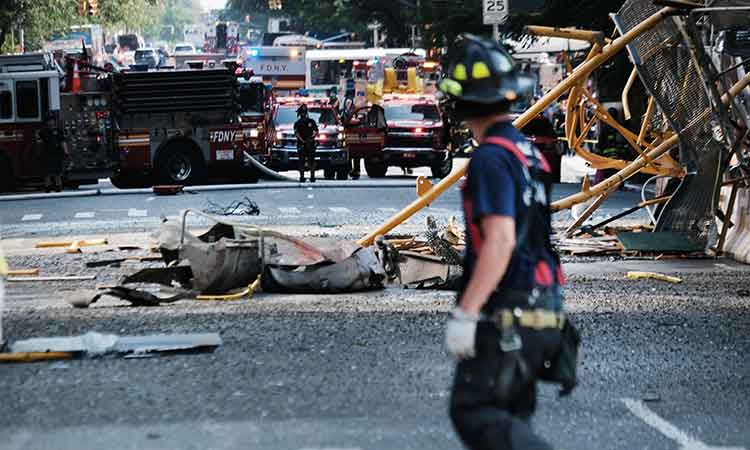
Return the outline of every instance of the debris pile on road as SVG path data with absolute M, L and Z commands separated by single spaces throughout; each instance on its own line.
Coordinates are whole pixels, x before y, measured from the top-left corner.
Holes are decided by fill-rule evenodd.
M 425 239 L 420 239 L 415 236 L 405 236 L 380 238 L 376 239 L 376 245 L 382 252 L 386 271 L 391 282 L 397 282 L 406 288 L 431 289 L 455 289 L 462 275 L 463 252 L 465 248 L 465 234 L 457 228 L 454 217 L 450 218 L 446 226 L 441 229 L 432 217 L 427 217 Z
M 424 255 L 429 255 L 436 256 L 448 264 L 460 265 L 462 261 L 461 254 L 465 247 L 465 237 L 463 232 L 458 229 L 455 223 L 455 217 L 451 217 L 445 227 L 441 230 L 434 218 L 428 216 L 426 220 L 426 226 L 425 239 L 420 239 L 415 236 L 403 236 L 391 238 L 386 237 L 385 242 L 400 252 L 408 251 Z
M 211 300 L 236 300 L 250 297 L 260 286 L 264 292 L 279 293 L 339 293 L 383 289 L 386 276 L 381 253 L 375 248 L 364 248 L 354 242 L 320 238 L 299 239 L 277 232 L 245 224 L 227 222 L 198 211 L 185 210 L 181 222 L 165 220 L 156 234 L 157 247 L 166 266 L 145 268 L 123 278 L 117 286 L 111 286 L 100 292 L 83 292 L 68 299 L 74 307 L 87 307 L 104 296 L 111 296 L 125 300 L 136 306 L 154 306 L 186 299 Z M 195 236 L 186 230 L 186 215 L 191 212 L 217 223 L 203 235 Z M 94 263 L 96 266 L 117 264 L 128 259 L 114 259 Z M 152 257 L 136 259 L 154 261 Z

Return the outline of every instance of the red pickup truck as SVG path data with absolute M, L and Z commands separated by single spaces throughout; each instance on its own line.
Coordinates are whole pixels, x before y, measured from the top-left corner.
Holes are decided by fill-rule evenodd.
M 409 168 L 430 166 L 433 177 L 441 178 L 451 173 L 453 156 L 448 145 L 448 137 L 437 102 L 432 96 L 414 95 L 393 95 L 386 97 L 383 106 L 370 106 L 356 110 L 346 125 L 346 140 L 351 158 L 364 158 L 367 175 L 373 178 L 384 177 L 389 166 Z

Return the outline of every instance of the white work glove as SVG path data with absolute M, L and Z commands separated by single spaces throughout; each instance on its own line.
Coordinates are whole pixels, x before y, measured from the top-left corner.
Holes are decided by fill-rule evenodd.
M 448 321 L 446 327 L 446 334 L 445 338 L 447 351 L 456 360 L 471 358 L 475 357 L 475 339 L 478 319 L 480 314 L 468 313 L 458 306 L 453 312 L 452 316 Z

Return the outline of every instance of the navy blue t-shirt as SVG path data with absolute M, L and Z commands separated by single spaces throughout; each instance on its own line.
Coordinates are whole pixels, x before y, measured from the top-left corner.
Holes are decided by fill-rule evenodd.
M 524 174 L 525 167 L 520 158 L 525 158 L 524 153 L 533 153 L 532 144 L 509 122 L 499 122 L 491 127 L 486 138 L 499 137 L 509 142 L 511 147 L 485 143 L 472 153 L 467 172 L 467 177 L 462 189 L 467 235 L 467 247 L 464 265 L 464 287 L 466 286 L 474 269 L 479 250 L 483 244 L 480 223 L 482 217 L 490 215 L 512 217 L 516 224 L 516 238 L 517 244 L 528 224 L 530 210 L 524 201 L 523 194 L 529 195 L 529 183 Z M 528 291 L 536 287 L 552 287 L 562 283 L 562 274 L 555 258 L 547 245 L 536 249 L 536 255 L 521 254 L 515 251 L 503 279 L 497 287 L 501 290 L 521 290 Z M 546 193 L 541 193 L 544 199 L 547 204 Z M 551 237 L 543 236 L 544 242 Z

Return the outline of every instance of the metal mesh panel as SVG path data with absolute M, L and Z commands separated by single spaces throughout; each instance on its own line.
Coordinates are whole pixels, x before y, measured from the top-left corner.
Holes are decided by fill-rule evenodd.
M 725 144 L 722 140 L 723 133 L 713 133 L 719 123 L 703 81 L 703 63 L 696 64 L 679 26 L 679 18 L 668 18 L 656 27 L 637 38 L 628 48 L 643 84 L 654 98 L 670 125 L 679 135 L 680 161 L 688 173 L 660 215 L 656 227 L 657 231 L 676 231 L 688 233 L 694 240 L 705 244 L 708 240 L 710 227 L 713 222 L 716 186 L 718 182 L 720 157 Z M 627 0 L 616 18 L 621 33 L 625 33 L 659 10 L 650 0 Z

